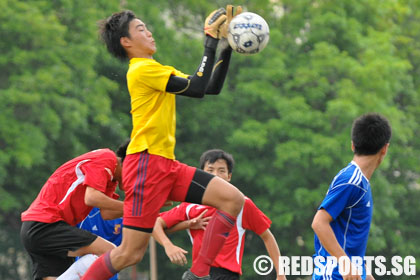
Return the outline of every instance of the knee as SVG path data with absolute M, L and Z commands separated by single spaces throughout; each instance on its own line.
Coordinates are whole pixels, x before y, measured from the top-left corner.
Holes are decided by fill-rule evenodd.
M 144 254 L 141 253 L 143 252 L 135 252 L 129 253 L 127 252 L 120 255 L 122 262 L 128 266 L 135 265 L 135 264 L 140 262 L 143 258 Z
M 238 190 L 233 196 L 231 200 L 232 207 L 232 211 L 235 212 L 235 216 L 236 214 L 237 216 L 242 209 L 245 201 L 245 198 L 243 194 Z
M 135 253 L 131 253 L 128 257 L 127 255 L 127 262 L 129 265 L 130 266 L 138 263 L 143 259 L 144 253 L 140 252 L 133 252 Z
M 236 190 L 236 191 L 230 193 L 230 196 L 226 198 L 226 199 L 219 209 L 228 213 L 233 216 L 237 216 L 239 214 L 243 207 L 245 199 L 244 195 L 237 189 Z

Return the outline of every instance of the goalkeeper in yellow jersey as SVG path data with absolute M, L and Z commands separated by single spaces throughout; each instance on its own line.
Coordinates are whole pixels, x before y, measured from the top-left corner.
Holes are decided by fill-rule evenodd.
M 226 10 L 222 8 L 214 11 L 206 18 L 204 29 L 205 36 L 204 53 L 196 72 L 192 75 L 185 74 L 173 67 L 162 65 L 152 58 L 157 48 L 151 32 L 147 28 L 146 24 L 130 11 L 124 11 L 114 14 L 104 21 L 101 30 L 101 36 L 111 54 L 122 60 L 129 59 L 129 68 L 127 74 L 127 82 L 131 100 L 132 128 L 131 137 L 123 167 L 123 182 L 125 193 L 122 242 L 120 246 L 101 256 L 90 268 L 82 278 L 92 280 L 109 278 L 122 269 L 138 262 L 142 259 L 160 209 L 166 200 L 183 201 L 216 207 L 217 211 L 208 226 L 203 239 L 202 247 L 190 270 L 186 271 L 182 277 L 183 280 L 209 279 L 210 266 L 222 247 L 244 203 L 244 196 L 238 189 L 223 179 L 175 160 L 175 99 L 177 95 L 200 98 L 207 94 L 217 94 L 221 91 L 228 69 L 232 49 L 226 44 L 220 52 L 220 56 L 215 63 L 215 54 L 220 38 L 226 37 L 228 25 L 233 16 L 233 7 L 229 5 Z M 242 10 L 237 6 L 236 14 Z

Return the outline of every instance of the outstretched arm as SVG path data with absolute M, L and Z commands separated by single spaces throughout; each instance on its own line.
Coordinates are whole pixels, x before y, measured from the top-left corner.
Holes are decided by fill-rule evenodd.
M 166 89 L 167 92 L 175 94 L 180 95 L 198 98 L 202 98 L 205 93 L 212 73 L 212 69 L 214 65 L 215 54 L 217 46 L 219 40 L 206 35 L 206 40 L 204 52 L 203 56 L 199 65 L 194 75 L 187 79 L 182 77 L 176 76 L 171 76 L 167 84 Z
M 207 213 L 208 209 L 205 209 L 198 217 L 191 219 L 183 221 L 165 230 L 166 233 L 171 233 L 182 230 L 191 229 L 196 229 L 205 230 L 206 227 L 211 217 L 205 217 L 203 216 Z
M 171 76 L 167 84 L 166 89 L 167 92 L 186 96 L 199 98 L 203 97 L 205 93 L 212 74 L 214 64 L 216 48 L 220 37 L 219 32 L 220 28 L 226 20 L 226 10 L 222 8 L 212 12 L 206 19 L 204 27 L 204 32 L 206 36 L 204 47 L 204 53 L 201 61 L 194 75 L 188 79 L 175 76 Z
M 184 265 L 187 264 L 187 259 L 185 255 L 189 252 L 173 244 L 166 234 L 165 232 L 166 224 L 164 220 L 160 217 L 158 217 L 155 223 L 152 235 L 155 240 L 165 248 L 165 252 L 172 263 L 180 265 Z
M 228 71 L 232 50 L 227 41 L 228 30 L 231 20 L 236 16 L 242 12 L 242 6 L 237 6 L 227 5 L 226 10 L 226 20 L 220 29 L 220 36 L 222 39 L 219 44 L 219 48 L 221 49 L 220 55 L 214 67 L 209 85 L 206 90 L 206 94 L 213 94 L 211 95 L 219 94 L 221 91 Z
M 268 229 L 259 235 L 263 241 L 267 250 L 268 253 L 275 267 L 277 274 L 277 280 L 284 280 L 286 279 L 285 275 L 279 275 L 280 271 L 279 270 L 279 265 L 280 251 L 277 243 L 273 235 L 269 229 Z
M 224 83 L 229 67 L 230 60 L 232 52 L 232 48 L 229 45 L 226 39 L 222 39 L 221 44 L 225 45 L 221 51 L 219 57 L 216 62 L 214 66 L 212 74 L 211 79 L 206 90 L 206 94 L 212 95 L 216 95 L 220 93 L 223 87 Z

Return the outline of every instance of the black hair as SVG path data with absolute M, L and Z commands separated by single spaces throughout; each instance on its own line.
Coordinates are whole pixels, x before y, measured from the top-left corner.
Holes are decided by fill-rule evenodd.
M 234 165 L 234 160 L 232 155 L 220 149 L 212 149 L 203 153 L 200 158 L 200 168 L 203 169 L 206 163 L 213 163 L 217 161 L 218 159 L 222 159 L 226 161 L 228 168 L 228 173 L 232 173 Z
M 99 30 L 101 38 L 106 45 L 108 50 L 112 55 L 121 60 L 125 60 L 129 58 L 123 46 L 121 45 L 120 40 L 123 37 L 130 37 L 129 32 L 129 23 L 137 17 L 133 12 L 129 10 L 125 10 L 117 13 L 112 14 L 111 16 L 104 20 L 100 21 L 100 30 Z
M 129 145 L 131 139 L 129 138 L 128 138 L 119 146 L 115 152 L 117 156 L 121 158 L 121 162 L 123 162 L 125 158 L 128 145 Z
M 383 116 L 379 114 L 375 113 L 369 113 L 359 117 L 354 121 L 351 134 L 351 138 L 353 142 L 354 148 L 354 153 L 358 155 L 373 155 L 379 152 L 385 145 L 389 143 L 392 134 L 390 125 L 388 120 Z

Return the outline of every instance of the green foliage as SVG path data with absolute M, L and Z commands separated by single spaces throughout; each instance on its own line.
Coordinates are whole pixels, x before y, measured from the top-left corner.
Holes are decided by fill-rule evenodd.
M 375 208 L 367 255 L 407 255 L 420 256 L 417 205 L 420 198 L 420 125 L 420 3 L 416 1 L 342 0 L 260 1 L 248 0 L 244 2 L 233 1 L 234 6 L 240 4 L 247 10 L 261 14 L 270 25 L 270 42 L 262 53 L 252 56 L 233 55 L 229 73 L 222 93 L 218 96 L 208 96 L 201 100 L 178 97 L 177 143 L 176 154 L 178 159 L 190 165 L 197 165 L 199 157 L 205 149 L 222 148 L 234 155 L 236 163 L 232 181 L 263 210 L 273 222 L 271 230 L 276 237 L 283 255 L 313 255 L 312 219 L 334 175 L 351 160 L 350 133 L 352 120 L 363 113 L 375 111 L 384 114 L 392 122 L 393 134 L 388 157 L 371 179 Z M 17 263 L 20 259 L 18 241 L 7 244 L 3 240 L 18 236 L 20 213 L 26 209 L 53 170 L 67 160 L 90 149 L 105 147 L 114 148 L 129 135 L 131 127 L 129 98 L 125 82 L 126 65 L 111 57 L 98 39 L 96 22 L 121 9 L 131 9 L 148 24 L 157 43 L 156 59 L 163 64 L 172 65 L 186 73 L 194 73 L 203 52 L 202 25 L 206 16 L 213 10 L 231 2 L 225 1 L 95 1 L 69 0 L 47 1 L 0 1 L 1 15 L 0 46 L 0 196 L 1 252 L 9 252 L 11 263 Z M 254 257 L 266 253 L 262 241 L 250 232 L 246 238 L 243 279 L 257 279 L 252 267 Z M 184 269 L 171 264 L 159 248 L 159 279 L 172 279 L 174 275 L 181 275 Z M 15 279 L 16 271 L 9 269 L 10 263 L 0 262 L 0 279 Z M 182 234 L 176 234 L 173 241 L 191 251 L 188 238 Z M 143 261 L 137 268 L 147 270 L 147 262 Z

